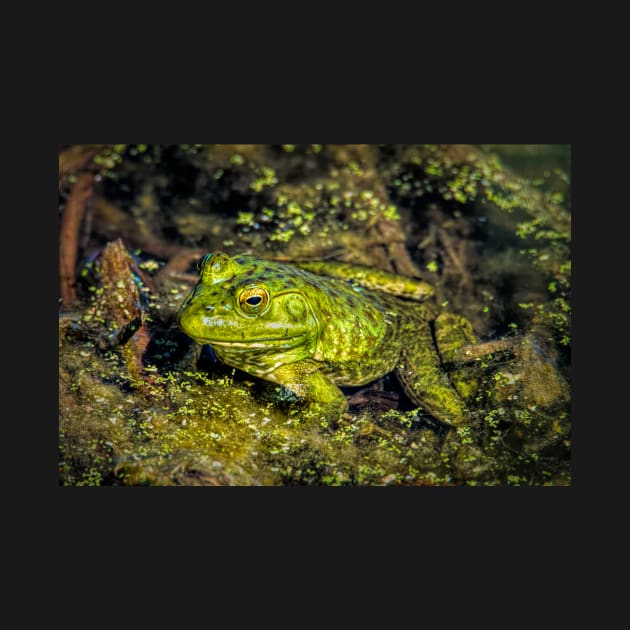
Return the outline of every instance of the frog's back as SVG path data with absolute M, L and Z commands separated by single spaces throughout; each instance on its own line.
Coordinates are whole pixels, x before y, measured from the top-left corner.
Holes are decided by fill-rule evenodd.
M 249 271 L 240 277 L 240 281 L 248 280 L 254 283 L 264 283 L 276 292 L 297 292 L 305 297 L 318 324 L 317 340 L 311 359 L 321 364 L 321 368 L 336 385 L 364 385 L 395 369 L 398 365 L 404 345 L 415 344 L 418 332 L 427 326 L 428 311 L 427 306 L 386 293 L 366 288 L 348 280 L 316 274 L 293 265 L 268 261 L 245 255 L 238 255 L 233 259 Z

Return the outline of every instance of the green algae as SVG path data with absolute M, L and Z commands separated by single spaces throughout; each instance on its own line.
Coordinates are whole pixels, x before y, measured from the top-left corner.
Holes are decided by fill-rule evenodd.
M 503 448 L 506 421 L 514 425 L 511 448 L 516 448 L 519 439 L 525 444 L 521 451 L 535 455 L 539 448 L 567 438 L 568 422 L 550 423 L 544 405 L 546 401 L 529 394 L 529 413 L 511 411 L 520 383 L 528 381 L 502 373 L 492 379 L 496 408 L 482 420 L 489 430 L 463 428 L 458 431 L 462 444 L 446 445 L 434 431 L 421 425 L 417 411 L 376 413 L 368 411 L 347 417 L 336 427 L 315 426 L 305 420 L 289 401 L 279 401 L 271 386 L 264 393 L 250 380 L 235 381 L 231 373 L 216 377 L 195 369 L 152 375 L 145 395 L 147 385 L 119 375 L 124 372 L 124 361 L 113 352 L 96 360 L 89 344 L 75 347 L 64 347 L 62 363 L 78 365 L 62 389 L 65 410 L 60 421 L 60 475 L 65 485 L 99 484 L 130 485 L 291 485 L 295 484 L 340 485 L 440 485 L 473 481 L 493 484 L 503 482 L 495 470 L 502 460 L 503 476 L 519 471 L 519 460 Z M 465 455 L 464 447 L 477 445 L 480 437 L 489 438 L 482 456 L 475 450 Z
M 398 429 L 382 429 L 376 438 L 363 434 L 366 418 L 357 418 L 332 434 L 318 427 L 303 423 L 299 415 L 284 414 L 280 405 L 269 403 L 261 409 L 260 400 L 252 394 L 252 384 L 233 382 L 231 378 L 212 378 L 200 371 L 184 371 L 151 378 L 151 394 L 145 399 L 122 393 L 120 385 L 136 388 L 141 384 L 118 377 L 119 383 L 107 384 L 124 365 L 112 355 L 98 361 L 71 350 L 61 360 L 79 364 L 72 376 L 73 386 L 62 389 L 66 408 L 60 420 L 60 475 L 65 485 L 101 484 L 130 485 L 176 485 L 192 481 L 182 475 L 184 471 L 196 470 L 192 482 L 204 476 L 218 485 L 328 484 L 332 485 L 381 484 L 385 476 L 393 474 L 406 482 L 434 482 L 438 479 L 417 447 Z

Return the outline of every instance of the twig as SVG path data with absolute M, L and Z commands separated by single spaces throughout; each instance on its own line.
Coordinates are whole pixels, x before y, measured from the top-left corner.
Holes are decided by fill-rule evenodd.
M 110 202 L 99 196 L 95 196 L 91 204 L 94 215 L 94 230 L 101 236 L 111 240 L 124 237 L 125 241 L 133 247 L 141 249 L 155 256 L 167 259 L 179 253 L 182 248 L 178 245 L 164 242 L 152 232 L 146 223 L 128 214 Z
M 461 286 L 466 286 L 470 284 L 470 276 L 465 267 L 457 250 L 458 248 L 449 234 L 442 228 L 438 228 L 437 232 L 439 239 L 451 262 L 459 274 Z
M 60 151 L 58 159 L 59 177 L 59 187 L 61 188 L 65 182 L 68 176 L 73 174 L 83 169 L 92 158 L 100 151 L 101 151 L 109 145 L 76 145 Z
M 80 231 L 85 209 L 86 203 L 93 193 L 94 185 L 94 176 L 90 172 L 79 175 L 71 190 L 61 219 L 59 248 L 60 256 L 60 293 L 64 307 L 72 307 L 76 301 L 76 265 L 78 253 L 78 244 Z

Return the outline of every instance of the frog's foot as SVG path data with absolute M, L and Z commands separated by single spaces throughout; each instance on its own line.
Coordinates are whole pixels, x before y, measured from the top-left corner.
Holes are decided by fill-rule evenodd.
M 436 319 L 434 323 L 434 331 L 438 352 L 443 364 L 455 362 L 460 355 L 460 350 L 464 347 L 477 344 L 478 340 L 474 333 L 472 325 L 465 317 L 449 312 L 443 312 Z M 454 368 L 449 371 L 449 377 L 453 386 L 464 400 L 471 401 L 478 391 L 478 379 L 473 366 Z
M 285 387 L 309 405 L 303 415 L 304 419 L 311 421 L 316 421 L 324 428 L 335 425 L 348 409 L 348 402 L 342 391 L 325 375 L 314 367 L 316 364 L 304 361 L 282 366 L 273 372 L 273 380 Z
M 417 405 L 426 410 L 443 423 L 453 426 L 459 426 L 465 424 L 469 414 L 464 402 L 449 380 L 446 374 L 442 372 L 439 366 L 423 366 L 422 371 L 416 371 L 407 360 L 403 359 L 398 368 L 397 373 L 410 399 Z
M 442 368 L 441 362 L 434 345 L 432 332 L 427 322 L 418 323 L 418 328 L 414 331 L 416 338 L 414 343 L 408 345 L 402 353 L 396 371 L 397 375 L 411 401 L 425 409 L 440 421 L 452 426 L 459 426 L 465 424 L 469 415 L 465 404 Z

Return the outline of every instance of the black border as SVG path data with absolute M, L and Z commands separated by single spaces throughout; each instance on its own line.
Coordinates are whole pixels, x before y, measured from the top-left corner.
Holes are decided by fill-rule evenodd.
M 425 556 L 464 563 L 472 550 L 483 550 L 483 557 L 500 565 L 507 553 L 519 563 L 528 563 L 527 550 L 555 549 L 554 566 L 567 560 L 567 533 L 576 522 L 579 500 L 585 500 L 597 471 L 606 471 L 606 454 L 593 452 L 591 436 L 610 432 L 600 406 L 589 395 L 594 386 L 584 378 L 584 366 L 589 362 L 588 329 L 576 327 L 587 307 L 583 280 L 576 276 L 586 271 L 584 250 L 596 252 L 603 239 L 594 244 L 591 228 L 601 227 L 596 210 L 604 207 L 587 183 L 587 149 L 573 143 L 574 129 L 568 118 L 570 108 L 567 100 L 551 99 L 542 87 L 537 93 L 545 102 L 520 98 L 516 93 L 489 93 L 482 102 L 475 94 L 423 85 L 411 94 L 384 78 L 370 91 L 355 95 L 341 85 L 325 87 L 329 98 L 316 101 L 307 89 L 270 100 L 266 94 L 234 95 L 215 82 L 206 99 L 182 99 L 152 111 L 152 103 L 133 102 L 123 116 L 124 103 L 117 103 L 118 115 L 109 116 L 105 106 L 99 114 L 88 106 L 90 95 L 83 93 L 83 105 L 49 129 L 41 151 L 28 146 L 17 180 L 9 183 L 14 193 L 13 210 L 25 221 L 13 260 L 27 262 L 26 291 L 20 309 L 36 319 L 35 347 L 27 355 L 20 344 L 14 356 L 24 356 L 23 374 L 38 374 L 35 384 L 28 378 L 21 396 L 29 411 L 14 420 L 24 424 L 29 473 L 34 473 L 27 489 L 19 488 L 26 503 L 34 503 L 53 521 L 54 545 L 63 545 L 65 550 L 120 548 L 124 556 L 133 557 L 139 545 L 150 546 L 172 532 L 183 556 L 201 548 L 201 558 L 211 550 L 226 559 L 243 557 L 261 545 L 275 550 L 298 549 L 305 561 L 313 561 L 313 550 L 348 552 L 337 559 L 358 563 L 359 550 L 372 556 L 376 565 L 387 547 L 411 568 Z M 129 141 L 150 142 L 163 140 L 165 135 L 178 142 L 295 142 L 298 137 L 307 142 L 344 141 L 375 142 L 565 143 L 573 145 L 572 175 L 575 215 L 581 217 L 574 231 L 578 263 L 573 272 L 573 482 L 569 488 L 137 488 L 59 488 L 57 468 L 58 367 L 57 356 L 57 155 L 59 142 Z M 11 328 L 19 339 L 23 325 L 21 314 Z M 455 564 L 452 571 L 458 575 L 462 566 Z

